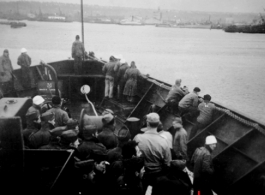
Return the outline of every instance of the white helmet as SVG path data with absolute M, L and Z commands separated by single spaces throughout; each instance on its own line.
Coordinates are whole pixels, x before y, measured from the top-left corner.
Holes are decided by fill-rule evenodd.
M 123 57 L 120 61 L 121 64 L 124 64 L 126 61 Z
M 116 59 L 122 60 L 121 59 L 124 57 L 120 54 L 119 54 L 112 56 Z
M 211 135 L 206 137 L 206 141 L 205 144 L 208 145 L 213 144 L 217 144 L 217 140 L 216 140 L 215 136 Z
M 38 105 L 42 104 L 45 100 L 43 100 L 45 99 L 41 96 L 38 95 L 34 97 L 33 100 L 33 104 Z
M 21 51 L 21 53 L 26 53 L 27 52 L 26 48 L 22 48 Z

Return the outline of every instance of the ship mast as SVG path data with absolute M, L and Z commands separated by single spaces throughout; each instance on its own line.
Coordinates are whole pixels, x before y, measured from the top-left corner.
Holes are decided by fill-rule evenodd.
M 82 41 L 84 45 L 84 29 L 83 16 L 83 0 L 81 0 L 81 18 L 82 30 L 81 28 L 82 32 Z
M 81 27 L 82 34 L 82 41 L 84 46 L 84 28 L 83 15 L 83 0 L 81 0 L 81 22 L 82 26 L 81 24 L 82 28 Z M 85 55 L 84 53 L 83 60 L 85 56 Z

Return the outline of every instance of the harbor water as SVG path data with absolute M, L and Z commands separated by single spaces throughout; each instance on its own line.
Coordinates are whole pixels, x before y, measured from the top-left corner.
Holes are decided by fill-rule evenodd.
M 186 85 L 191 90 L 196 86 L 201 88 L 201 97 L 205 94 L 210 94 L 214 102 L 220 103 L 258 121 L 265 125 L 265 34 L 256 34 L 226 33 L 221 30 L 197 29 L 160 28 L 153 26 L 126 26 L 111 24 L 94 24 L 84 23 L 85 35 L 85 47 L 87 51 L 93 51 L 97 57 L 107 60 L 110 55 L 121 54 L 128 62 L 135 61 L 137 66 L 141 72 L 163 81 L 173 84 L 176 78 L 182 78 L 182 85 Z M 21 48 L 25 47 L 32 59 L 32 64 L 37 65 L 41 60 L 49 62 L 67 59 L 71 57 L 71 47 L 76 35 L 81 35 L 81 26 L 79 22 L 69 23 L 60 23 L 23 21 L 27 23 L 27 27 L 19 28 L 14 29 L 7 25 L 0 25 L 0 50 L 1 54 L 4 49 L 9 49 L 14 69 L 18 68 L 17 61 Z

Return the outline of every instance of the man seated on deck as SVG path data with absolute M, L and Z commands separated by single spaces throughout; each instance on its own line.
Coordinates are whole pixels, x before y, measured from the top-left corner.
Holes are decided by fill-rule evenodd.
M 198 114 L 198 108 L 199 100 L 200 102 L 198 95 L 199 97 L 200 90 L 201 92 L 200 88 L 196 87 L 195 86 L 194 91 L 184 96 L 179 103 L 178 106 L 180 112 L 180 116 L 184 116 L 183 115 L 188 113 L 192 116 Z
M 51 136 L 50 131 L 49 133 L 50 127 L 50 122 L 53 126 L 54 124 L 54 113 L 49 110 L 47 111 L 41 115 L 41 128 L 40 130 L 33 134 L 29 137 L 30 145 L 31 145 L 33 149 L 37 149 L 41 147 L 42 146 L 49 144 Z
M 199 129 L 202 129 L 208 125 L 213 121 L 213 118 L 214 112 L 216 108 L 214 104 L 212 103 L 210 103 L 211 97 L 210 95 L 206 94 L 205 96 L 204 94 L 203 102 L 199 104 L 198 108 L 199 112 L 200 112 L 198 117 L 197 118 L 197 122 L 193 127 L 191 130 L 189 138 L 189 140 L 193 138 L 197 133 L 198 128 Z
M 166 99 L 166 103 L 169 109 L 172 114 L 178 114 L 178 105 L 180 101 L 185 95 L 189 93 L 188 88 L 186 88 L 186 87 L 182 89 L 181 86 L 181 79 L 176 79 L 175 84 L 176 85 L 173 85 L 168 94 Z
M 102 143 L 101 144 L 97 138 L 98 134 L 98 129 L 96 125 L 86 125 L 83 130 L 82 133 L 83 140 L 81 144 L 77 148 L 80 155 L 79 157 L 81 161 L 84 160 L 91 159 L 91 154 L 95 151 L 100 151 L 106 153 L 106 148 Z
M 40 119 L 41 112 L 41 108 L 45 100 L 44 99 L 42 96 L 36 95 L 38 96 L 36 96 L 32 99 L 33 103 L 31 107 L 28 109 L 27 114 L 29 113 L 36 112 L 37 114 L 38 119 Z
M 26 114 L 27 128 L 22 131 L 24 143 L 24 147 L 26 148 L 30 148 L 31 147 L 30 144 L 29 138 L 31 135 L 32 134 L 36 133 L 39 129 L 37 124 L 38 124 L 39 117 L 37 112 L 33 111 L 35 112 L 30 112 Z
M 54 96 L 52 99 L 53 109 L 52 107 L 51 112 L 55 113 L 55 127 L 64 126 L 66 126 L 69 119 L 68 113 L 65 111 L 61 109 L 61 98 L 57 96 Z
M 103 124 L 103 128 L 101 132 L 99 134 L 97 138 L 108 150 L 117 147 L 118 143 L 118 139 L 116 135 L 114 134 L 115 128 L 115 118 L 112 114 L 108 113 L 109 114 L 105 114 L 102 119 Z

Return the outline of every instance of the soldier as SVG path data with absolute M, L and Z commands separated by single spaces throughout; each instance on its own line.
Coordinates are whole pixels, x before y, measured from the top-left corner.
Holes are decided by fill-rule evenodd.
M 12 78 L 12 75 L 13 69 L 11 61 L 9 57 L 9 53 L 7 49 L 5 49 L 3 53 L 3 56 L 0 57 L 0 97 L 3 96 L 7 97 L 8 96 L 12 96 L 10 97 L 14 96 L 12 95 L 15 90 L 14 91 L 14 86 Z
M 212 156 L 211 154 L 216 147 L 217 141 L 215 137 L 216 136 L 211 135 L 206 137 L 205 146 L 198 148 L 197 148 L 192 157 L 191 164 L 193 166 L 194 180 L 193 187 L 194 185 L 194 194 L 198 195 L 199 190 L 201 195 L 213 195 L 212 190 L 212 188 L 211 179 L 214 172 L 214 168 L 212 162 Z
M 29 137 L 30 143 L 33 148 L 36 149 L 40 148 L 42 146 L 49 144 L 51 136 L 50 131 L 49 133 L 50 128 L 50 124 L 51 122 L 53 126 L 54 124 L 54 113 L 50 112 L 50 110 L 41 115 L 41 129 L 37 132 L 33 134 Z
M 72 56 L 74 59 L 74 68 L 75 74 L 81 74 L 82 72 L 82 59 L 84 55 L 85 49 L 83 43 L 78 39 L 80 39 L 79 35 L 76 35 L 76 39 L 72 45 Z
M 124 77 L 124 75 L 126 71 L 129 67 L 128 64 L 125 59 L 121 59 L 120 61 L 120 65 L 117 75 L 117 87 L 118 93 L 117 98 L 122 101 L 123 101 L 123 93 L 126 81 Z
M 114 79 L 118 70 L 118 66 L 117 59 L 113 56 L 111 56 L 109 60 L 109 62 L 104 65 L 102 70 L 105 75 L 105 98 L 113 98 L 113 97 Z
M 32 99 L 33 103 L 31 107 L 28 109 L 27 114 L 32 112 L 36 112 L 37 114 L 38 119 L 40 119 L 41 112 L 41 108 L 45 100 L 44 99 L 42 96 L 36 95 L 38 96 L 36 96 Z
M 17 64 L 20 66 L 21 66 L 22 84 L 23 87 L 26 88 L 34 88 L 35 86 L 34 80 L 32 72 L 29 67 L 30 67 L 31 63 L 31 59 L 27 53 L 27 50 L 24 48 L 21 49 L 21 54 L 18 58 Z
M 27 128 L 22 131 L 24 143 L 24 145 L 26 148 L 30 148 L 31 147 L 30 144 L 29 137 L 32 136 L 30 135 L 35 133 L 39 130 L 36 124 L 39 118 L 38 113 L 35 111 L 31 112 L 26 114 L 27 125 Z
M 69 119 L 68 113 L 65 111 L 61 109 L 61 98 L 57 96 L 54 96 L 52 99 L 53 108 L 51 110 L 54 114 L 55 112 L 55 127 L 64 126 L 66 126 Z
M 170 164 L 170 162 L 172 158 L 170 149 L 166 139 L 159 135 L 157 131 L 157 127 L 158 127 L 160 120 L 160 116 L 156 113 L 151 113 L 147 115 L 147 127 L 140 130 L 144 132 L 145 133 L 136 135 L 134 139 L 137 142 L 140 149 L 143 154 L 145 162 L 145 171 L 143 179 L 144 192 L 147 188 L 150 184 L 152 187 L 154 183 L 156 178 L 163 175 L 165 172 L 165 168 L 167 168 Z

